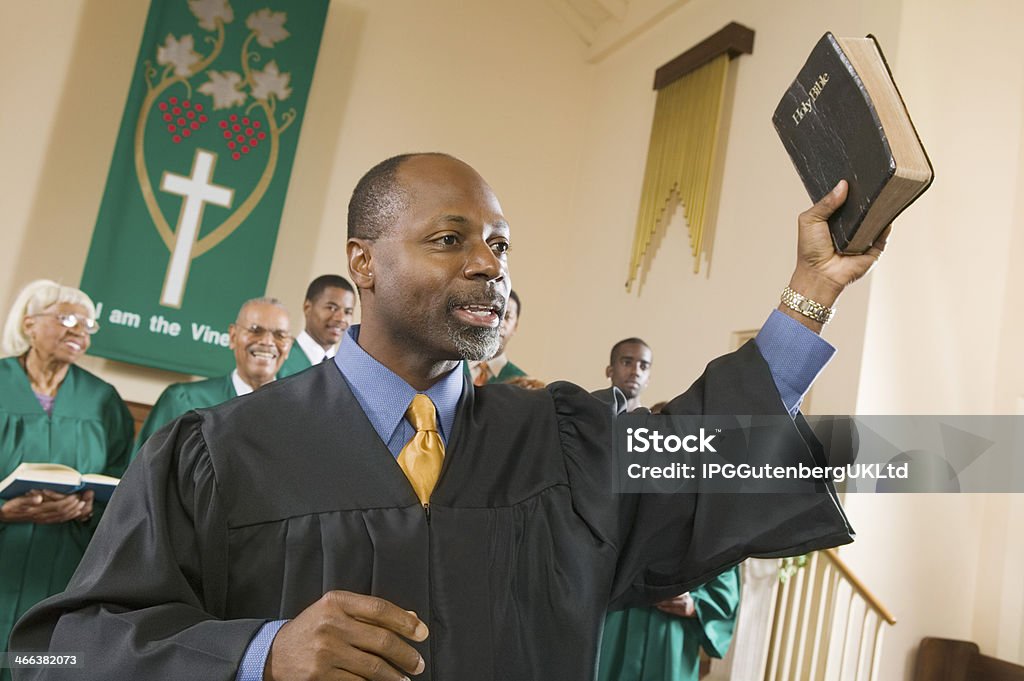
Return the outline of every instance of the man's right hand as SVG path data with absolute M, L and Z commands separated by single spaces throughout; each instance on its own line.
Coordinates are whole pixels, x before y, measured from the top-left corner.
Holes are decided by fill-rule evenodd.
M 688 591 L 674 598 L 665 600 L 655 604 L 655 607 L 664 613 L 683 618 L 691 618 L 696 617 L 695 605 Z
M 406 640 L 421 642 L 428 637 L 428 628 L 416 615 L 380 598 L 343 591 L 331 591 L 283 626 L 274 638 L 264 670 L 264 681 L 306 681 L 314 679 L 401 681 L 424 671 L 425 663 L 421 656 Z

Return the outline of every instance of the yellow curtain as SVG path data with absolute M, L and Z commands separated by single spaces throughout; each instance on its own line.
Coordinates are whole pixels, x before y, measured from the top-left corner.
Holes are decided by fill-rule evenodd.
M 626 288 L 630 291 L 637 278 L 646 253 L 657 230 L 664 228 L 678 203 L 682 204 L 689 232 L 689 238 L 695 273 L 699 271 L 701 255 L 706 248 L 704 239 L 707 208 L 715 150 L 718 145 L 722 104 L 728 72 L 729 55 L 724 54 L 658 91 L 640 204 Z

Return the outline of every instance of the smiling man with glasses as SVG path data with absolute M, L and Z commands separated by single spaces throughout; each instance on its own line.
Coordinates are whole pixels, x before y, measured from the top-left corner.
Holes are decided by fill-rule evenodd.
M 273 380 L 288 356 L 292 343 L 288 313 L 282 303 L 274 298 L 256 298 L 243 303 L 235 323 L 229 327 L 229 346 L 234 352 L 236 367 L 230 374 L 201 381 L 173 384 L 164 390 L 141 428 L 136 441 L 136 449 L 140 448 L 153 433 L 179 416 L 193 409 L 212 407 L 235 397 L 248 394 Z

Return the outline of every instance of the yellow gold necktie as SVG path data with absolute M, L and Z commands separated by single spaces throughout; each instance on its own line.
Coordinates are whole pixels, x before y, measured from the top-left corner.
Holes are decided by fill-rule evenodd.
M 408 479 L 421 503 L 426 505 L 439 476 L 444 456 L 444 444 L 437 430 L 436 410 L 430 398 L 424 394 L 416 394 L 406 412 L 406 417 L 416 430 L 415 435 L 402 449 L 397 460 Z

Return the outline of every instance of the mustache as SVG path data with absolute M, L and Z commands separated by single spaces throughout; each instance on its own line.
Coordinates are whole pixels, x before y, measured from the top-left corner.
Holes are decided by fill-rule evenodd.
M 474 295 L 469 294 L 461 295 L 453 295 L 448 298 L 446 308 L 449 313 L 460 307 L 491 307 L 500 318 L 504 318 L 507 302 L 505 297 L 495 292 L 481 292 L 480 294 Z
M 260 343 L 258 342 L 245 346 L 246 352 L 260 351 L 273 353 L 275 357 L 279 356 L 281 353 L 279 349 L 275 345 L 271 344 Z

